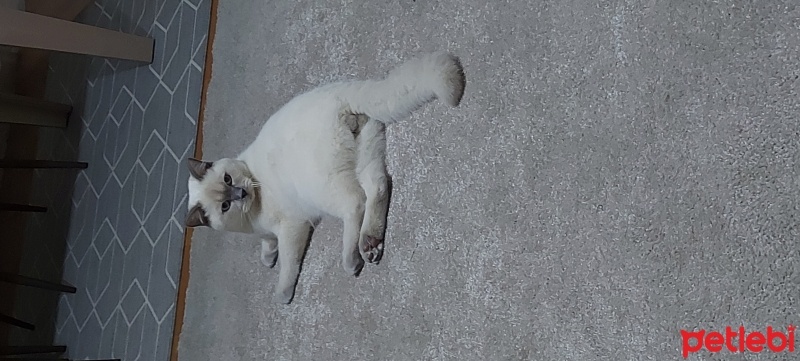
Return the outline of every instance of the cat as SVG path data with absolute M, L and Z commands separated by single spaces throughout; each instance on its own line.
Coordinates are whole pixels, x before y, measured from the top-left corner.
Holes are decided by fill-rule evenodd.
M 410 116 L 413 111 L 438 98 L 453 108 L 460 104 L 467 81 L 460 59 L 450 52 L 437 51 L 423 54 L 396 67 L 382 79 L 337 82 L 320 86 L 293 98 L 268 119 L 254 141 L 237 157 L 212 161 L 189 158 L 188 202 L 187 227 L 209 227 L 216 230 L 255 234 L 261 236 L 261 261 L 270 268 L 279 263 L 279 275 L 273 298 L 275 302 L 287 304 L 292 302 L 304 252 L 312 230 L 324 216 L 332 216 L 343 221 L 342 266 L 348 274 L 358 276 L 366 262 L 378 263 L 383 255 L 383 241 L 389 204 L 390 178 L 387 172 L 385 126 Z

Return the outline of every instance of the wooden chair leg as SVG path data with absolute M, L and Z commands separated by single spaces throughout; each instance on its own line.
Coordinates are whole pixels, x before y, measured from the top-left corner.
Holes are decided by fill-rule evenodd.
M 41 280 L 19 275 L 4 272 L 0 272 L 0 281 L 20 285 L 55 291 L 70 293 L 76 293 L 76 288 L 72 286 Z
M 5 93 L 0 93 L 0 122 L 62 128 L 66 127 L 72 110 L 72 106 L 65 104 L 56 103 L 40 99 L 13 94 Z
M 6 203 L 0 203 L 0 211 L 24 212 L 38 212 L 40 213 L 48 211 L 46 207 L 20 204 Z
M 0 313 L 0 322 L 9 324 L 14 326 L 33 331 L 35 330 L 35 326 L 32 324 L 23 321 L 13 317 Z
M 83 162 L 61 161 L 37 160 L 18 160 L 0 159 L 0 168 L 15 168 L 22 169 L 20 168 L 29 169 L 35 168 L 44 169 L 65 168 L 78 169 L 84 169 L 88 168 L 88 163 Z
M 71 360 L 64 358 L 19 358 L 15 357 L 13 358 L 9 358 L 1 357 L 0 361 L 71 361 Z M 101 360 L 82 360 L 85 361 L 121 361 L 121 359 L 103 359 Z
M 62 353 L 66 351 L 66 346 L 0 346 L 0 355 L 4 356 L 27 355 L 32 354 L 55 353 Z
M 0 44 L 15 46 L 90 55 L 151 63 L 153 59 L 154 47 L 154 39 L 120 32 L 73 22 L 18 10 L 0 7 L 0 23 L 5 24 L 0 30 Z

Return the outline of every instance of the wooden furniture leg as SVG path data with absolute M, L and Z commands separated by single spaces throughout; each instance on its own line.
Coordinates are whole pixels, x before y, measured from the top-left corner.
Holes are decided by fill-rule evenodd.
M 0 355 L 5 356 L 25 355 L 30 354 L 55 353 L 62 353 L 66 351 L 66 346 L 0 346 Z
M 0 203 L 0 211 L 23 212 L 33 212 L 42 213 L 47 211 L 47 207 L 28 205 L 23 204 L 5 203 Z
M 72 286 L 41 280 L 19 275 L 4 272 L 0 272 L 0 281 L 26 286 L 55 291 L 70 293 L 76 293 L 76 288 Z
M 33 331 L 35 330 L 35 326 L 32 324 L 25 322 L 13 317 L 0 313 L 0 322 L 6 323 L 14 326 Z
M 22 47 L 65 52 L 151 63 L 153 59 L 154 45 L 154 39 L 124 33 L 50 17 L 10 8 L 0 7 L 0 36 L 0 44 Z
M 73 106 L 43 100 L 19 95 L 4 93 L 0 93 L 0 122 L 40 126 L 66 128 Z M 4 30 L 0 30 L 1 35 Z M 2 12 L 2 8 L 0 8 L 0 13 Z
M 26 11 L 51 17 L 72 21 L 86 8 L 94 1 L 92 0 L 77 0 L 63 1 L 41 0 L 25 0 L 24 3 Z
M 2 357 L 4 358 L 0 358 L 0 361 L 71 361 L 71 360 L 64 358 L 18 358 L 16 357 L 12 358 L 8 358 Z M 119 359 L 103 359 L 101 360 L 82 360 L 85 361 L 122 361 Z
M 14 168 L 21 169 L 25 168 L 29 169 L 33 168 L 44 169 L 63 168 L 80 169 L 84 169 L 88 168 L 88 163 L 82 162 L 60 161 L 36 160 L 18 160 L 0 159 L 0 169 Z

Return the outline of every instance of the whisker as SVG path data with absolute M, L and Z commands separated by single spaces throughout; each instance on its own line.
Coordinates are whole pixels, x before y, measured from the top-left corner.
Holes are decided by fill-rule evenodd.
M 243 204 L 242 212 L 240 212 L 241 218 L 244 221 L 248 223 L 252 223 L 250 222 L 249 213 L 249 208 L 246 203 L 244 206 Z

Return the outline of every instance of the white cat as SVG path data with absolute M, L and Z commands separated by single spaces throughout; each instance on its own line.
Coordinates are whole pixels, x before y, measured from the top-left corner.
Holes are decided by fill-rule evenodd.
M 312 229 L 325 214 L 343 220 L 342 265 L 349 274 L 358 275 L 366 261 L 376 263 L 381 259 L 389 199 L 389 181 L 385 161 L 386 148 L 385 125 L 408 117 L 412 111 L 437 98 L 454 107 L 460 104 L 466 82 L 459 58 L 447 52 L 435 52 L 426 54 L 406 62 L 393 70 L 382 80 L 339 82 L 319 87 L 294 98 L 269 118 L 255 140 L 236 158 L 225 158 L 213 162 L 189 159 L 190 177 L 188 183 L 189 195 L 186 225 L 190 227 L 207 226 L 217 230 L 259 234 L 262 238 L 261 261 L 271 268 L 279 261 L 280 269 L 274 297 L 277 302 L 291 303 L 303 256 Z

